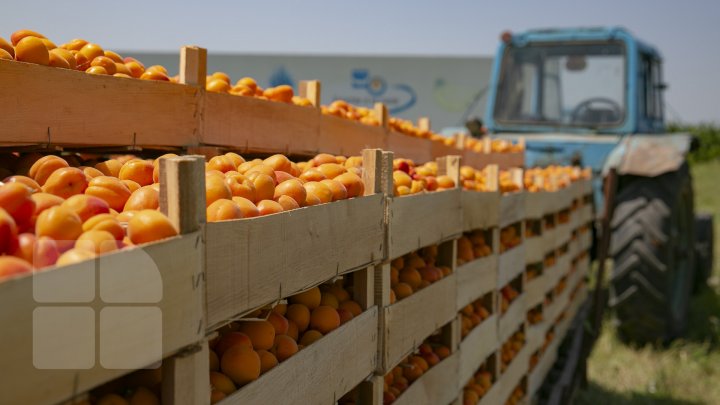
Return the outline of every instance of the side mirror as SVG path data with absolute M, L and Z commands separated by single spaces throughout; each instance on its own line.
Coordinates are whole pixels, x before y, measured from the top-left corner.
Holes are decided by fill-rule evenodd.
M 661 91 L 663 91 L 667 89 L 669 87 L 667 83 L 660 83 L 656 85 L 655 88 Z

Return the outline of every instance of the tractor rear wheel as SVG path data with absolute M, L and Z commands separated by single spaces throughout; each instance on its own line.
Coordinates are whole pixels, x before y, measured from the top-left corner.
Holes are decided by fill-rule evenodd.
M 652 178 L 641 177 L 625 178 L 616 199 L 616 207 L 613 220 L 610 252 L 614 260 L 613 270 L 610 285 L 610 306 L 613 310 L 621 339 L 638 344 L 649 343 L 663 343 L 681 335 L 685 328 L 687 311 L 694 279 L 694 218 L 692 181 L 688 168 L 685 163 L 679 170 Z

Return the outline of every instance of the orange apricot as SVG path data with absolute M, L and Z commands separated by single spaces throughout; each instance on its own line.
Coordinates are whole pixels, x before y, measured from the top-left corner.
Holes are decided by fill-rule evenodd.
M 57 196 L 47 193 L 42 192 L 38 192 L 31 195 L 31 197 L 35 203 L 35 208 L 33 216 L 36 217 L 43 211 L 53 206 L 61 205 L 65 200 L 61 197 Z
M 277 201 L 280 196 L 285 195 L 290 197 L 294 199 L 299 205 L 304 203 L 307 197 L 307 193 L 301 181 L 296 179 L 290 179 L 292 180 L 287 180 L 277 185 L 274 190 L 274 194 L 273 199 Z
M 331 189 L 325 184 L 320 182 L 308 182 L 304 184 L 307 193 L 311 193 L 318 197 L 321 203 L 327 203 L 333 201 L 333 193 Z
M 307 330 L 303 335 L 300 340 L 300 344 L 303 346 L 307 346 L 315 342 L 323 337 L 322 333 L 316 330 Z
M 292 304 L 288 306 L 286 316 L 288 320 L 293 322 L 297 326 L 298 332 L 304 332 L 309 325 L 310 319 L 310 311 L 307 306 L 300 304 Z
M 279 213 L 283 211 L 283 207 L 278 202 L 271 200 L 261 200 L 257 205 L 258 210 L 260 215 L 261 216 Z
M 95 168 L 104 174 L 104 175 L 114 177 L 118 177 L 123 164 L 119 161 L 115 159 L 109 159 L 109 160 L 95 164 Z
M 263 164 L 269 166 L 275 171 L 279 171 L 289 173 L 291 173 L 291 161 L 285 156 L 281 154 L 277 154 L 266 158 L 263 162 Z
M 15 60 L 42 65 L 49 65 L 49 52 L 43 41 L 39 38 L 32 36 L 26 36 L 19 41 L 15 46 Z
M 255 186 L 253 182 L 238 172 L 231 171 L 226 173 L 225 177 L 225 181 L 232 193 L 233 197 L 242 197 L 251 201 L 255 200 Z
M 28 176 L 34 179 L 40 186 L 44 185 L 46 181 L 52 173 L 61 168 L 69 167 L 67 161 L 60 157 L 52 155 L 48 155 L 39 159 L 33 163 L 28 172 Z
M 98 56 L 92 59 L 91 66 L 93 67 L 97 66 L 102 67 L 106 70 L 107 74 L 112 75 L 116 73 L 117 69 L 114 61 L 106 56 Z
M 157 70 L 145 70 L 141 75 L 139 78 L 142 80 L 165 81 L 170 81 L 170 79 L 167 75 L 167 74 Z M 132 70 L 132 69 L 129 65 L 128 67 Z
M 0 208 L 3 208 L 8 214 L 12 216 L 17 226 L 23 228 L 31 223 L 31 219 L 35 211 L 36 204 L 32 197 L 32 190 L 24 184 L 17 182 L 12 182 L 0 185 Z
M 109 213 L 110 208 L 106 201 L 94 196 L 83 194 L 77 194 L 66 199 L 62 204 L 62 206 L 70 210 L 78 215 L 83 223 L 84 222 L 96 215 Z
M 313 168 L 310 168 L 302 173 L 299 177 L 302 180 L 306 182 L 315 181 L 319 181 L 326 180 L 327 178 L 322 172 L 317 169 Z
M 240 209 L 242 214 L 242 218 L 250 218 L 259 216 L 260 214 L 258 207 L 254 203 L 248 199 L 241 197 L 232 197 L 232 201 L 236 203 Z
M 344 200 L 348 198 L 348 194 L 347 190 L 344 185 L 340 182 L 334 179 L 325 179 L 320 181 L 320 183 L 328 187 L 332 194 L 332 201 Z
M 346 189 L 348 198 L 358 197 L 364 195 L 364 185 L 361 178 L 357 175 L 353 173 L 345 173 L 334 178 L 343 185 Z
M 213 222 L 243 218 L 241 209 L 238 204 L 230 200 L 224 199 L 220 199 L 215 201 L 207 207 L 206 212 L 207 222 Z
M 443 175 L 436 178 L 439 189 L 440 188 L 446 189 L 455 187 L 455 181 L 450 177 L 446 175 Z
M 64 241 L 75 241 L 82 233 L 82 222 L 80 218 L 76 213 L 65 207 L 59 206 L 54 206 L 43 211 L 38 217 L 36 223 L 35 233 L 37 237 L 47 236 L 52 238 L 59 242 Z
M 0 37 L 0 48 L 10 55 L 11 55 L 11 59 L 14 59 L 14 47 L 4 39 L 5 38 Z
M 87 250 L 97 254 L 111 252 L 117 250 L 117 242 L 114 236 L 109 232 L 101 230 L 90 230 L 82 233 L 75 242 L 75 248 L 80 249 Z
M 321 300 L 320 305 L 327 306 L 329 306 L 337 310 L 339 306 L 339 302 L 337 298 L 332 294 L 328 292 L 323 292 L 321 296 Z
M 87 60 L 91 61 L 100 56 L 104 56 L 104 52 L 103 48 L 96 44 L 90 43 L 86 43 L 79 51 L 79 53 L 85 56 Z
M 61 255 L 60 255 L 55 264 L 58 266 L 68 265 L 77 263 L 92 259 L 95 257 L 95 253 L 89 250 L 73 248 L 66 251 Z
M 80 169 L 73 167 L 66 167 L 55 170 L 47 179 L 42 188 L 44 192 L 59 196 L 66 199 L 74 195 L 82 194 L 88 186 L 88 181 L 84 174 Z
M 232 194 L 229 186 L 226 184 L 224 175 L 206 175 L 205 183 L 206 191 L 206 206 L 210 206 L 215 201 L 220 199 L 224 199 L 228 200 L 232 199 Z
M 422 281 L 422 277 L 419 271 L 415 269 L 410 267 L 406 267 L 400 271 L 399 276 L 400 281 L 409 285 L 415 290 L 419 287 Z
M 231 379 L 224 374 L 216 371 L 211 371 L 209 375 L 210 379 L 210 384 L 213 389 L 218 390 L 222 392 L 227 395 L 229 395 L 236 391 L 235 385 Z
M 413 294 L 414 290 L 411 286 L 403 282 L 399 282 L 396 286 L 392 288 L 392 290 L 397 298 L 398 299 L 402 299 L 407 297 Z
M 320 290 L 317 286 L 308 290 L 289 297 L 289 302 L 292 304 L 301 304 L 312 310 L 320 306 L 322 295 Z
M 245 348 L 245 350 L 253 350 L 252 342 L 249 337 L 245 334 L 240 332 L 235 331 L 231 331 L 222 335 L 215 346 L 214 350 L 221 359 L 226 351 L 232 347 L 237 346 L 241 346 Z
M 256 350 L 260 358 L 261 364 L 261 374 L 266 372 L 273 368 L 278 364 L 278 360 L 274 354 L 266 350 Z
M 28 274 L 32 272 L 32 268 L 31 264 L 24 260 L 17 257 L 11 256 L 0 256 L 0 280 L 7 278 L 24 274 Z
M 304 206 L 312 206 L 321 204 L 322 202 L 318 196 L 311 192 L 308 192 L 306 198 Z
M 317 166 L 317 170 L 319 171 L 329 179 L 333 179 L 347 172 L 347 169 L 343 166 L 336 163 L 325 163 Z
M 271 312 L 266 320 L 274 327 L 276 335 L 283 335 L 287 334 L 289 326 L 289 322 L 284 316 L 274 312 Z
M 1 180 L 5 183 L 18 183 L 23 184 L 29 188 L 30 188 L 31 193 L 35 193 L 41 191 L 41 187 L 36 181 L 29 177 L 20 175 L 14 175 Z
M 261 368 L 260 356 L 253 350 L 248 350 L 241 346 L 233 346 L 226 351 L 222 356 L 221 361 L 221 371 L 226 375 L 234 382 L 240 386 L 244 385 L 255 380 L 260 376 Z
M 310 319 L 310 327 L 324 334 L 326 334 L 336 329 L 340 326 L 340 318 L 337 310 L 329 306 L 321 305 L 312 311 Z
M 82 170 L 88 180 L 88 181 L 93 178 L 96 177 L 104 175 L 104 174 L 95 168 L 86 166 L 80 166 L 79 169 Z
M 300 206 L 296 200 L 286 195 L 281 195 L 277 200 L 277 201 L 282 207 L 284 212 L 285 211 L 289 211 L 295 209 L 300 208 Z
M 19 243 L 18 238 L 18 230 L 14 219 L 9 213 L 2 208 L 0 208 L 0 255 L 13 253 L 17 248 Z
M 141 77 L 145 72 L 145 70 L 139 62 L 135 61 L 131 61 L 129 62 L 125 62 L 124 64 L 126 67 L 130 72 L 130 76 L 134 78 L 141 78 Z
M 147 186 L 143 186 L 132 192 L 132 193 L 126 202 L 123 208 L 124 211 L 150 209 L 159 209 L 159 191 L 151 185 Z
M 104 67 L 100 66 L 91 66 L 85 70 L 85 73 L 97 75 L 108 75 L 107 71 Z
M 134 181 L 142 186 L 153 184 L 153 172 L 154 168 L 152 163 L 146 160 L 134 159 L 125 163 L 121 168 L 117 177 L 122 180 L 130 180 Z
M 108 176 L 98 176 L 89 181 L 85 194 L 97 197 L 108 203 L 109 207 L 117 211 L 122 211 L 131 194 L 131 192 L 127 185 L 117 178 Z
M 275 336 L 273 348 L 271 349 L 280 363 L 284 361 L 298 352 L 298 347 L 297 343 L 293 339 L 285 335 Z
M 340 318 L 341 325 L 342 325 L 348 322 L 354 318 L 353 314 L 349 311 L 341 308 L 337 310 L 337 311 Z
M 252 340 L 253 348 L 258 349 L 270 350 L 272 348 L 275 336 L 275 330 L 271 322 L 264 320 L 257 321 L 240 321 L 238 327 L 238 331 L 247 335 Z
M 137 212 L 128 222 L 127 234 L 131 241 L 135 244 L 147 243 L 170 237 L 176 236 L 178 231 L 166 216 L 158 211 L 145 209 Z
M 347 310 L 351 312 L 355 317 L 360 315 L 363 311 L 361 306 L 355 301 L 351 300 L 348 300 L 343 302 L 339 304 L 339 308 Z
M 212 79 L 206 83 L 206 90 L 210 92 L 224 93 L 228 93 L 232 87 L 226 81 L 218 79 Z
M 230 171 L 235 171 L 237 168 L 237 166 L 231 158 L 227 156 L 223 155 L 219 155 L 211 158 L 207 164 L 206 167 L 207 170 L 217 170 L 223 173 Z
M 299 332 L 298 327 L 295 323 L 295 322 L 288 320 L 288 330 L 286 334 L 288 336 L 292 338 L 293 340 L 298 341 L 299 336 Z

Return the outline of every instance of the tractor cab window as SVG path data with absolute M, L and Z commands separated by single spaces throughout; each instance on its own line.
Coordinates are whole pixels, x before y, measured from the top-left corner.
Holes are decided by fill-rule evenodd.
M 494 112 L 495 118 L 499 123 L 544 125 L 556 127 L 567 126 L 590 127 L 616 126 L 624 121 L 626 112 L 625 93 L 626 63 L 624 46 L 619 43 L 589 44 L 572 45 L 532 44 L 524 46 L 508 46 L 502 60 L 501 71 Z
M 662 80 L 661 74 L 660 61 L 649 56 L 643 56 L 640 63 L 639 98 L 641 116 L 649 120 L 662 120 L 663 116 L 662 103 L 662 90 L 664 86 Z

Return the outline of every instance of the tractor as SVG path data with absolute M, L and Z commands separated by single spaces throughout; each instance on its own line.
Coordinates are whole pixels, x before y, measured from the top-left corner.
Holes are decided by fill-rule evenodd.
M 689 134 L 667 133 L 664 119 L 662 57 L 655 48 L 637 39 L 625 28 L 554 29 L 532 30 L 519 34 L 503 33 L 494 64 L 488 94 L 485 122 L 488 133 L 493 137 L 512 139 L 524 138 L 526 143 L 525 161 L 527 168 L 557 164 L 573 164 L 593 168 L 595 212 L 605 213 L 604 205 L 612 204 L 611 217 L 606 220 L 609 248 L 605 250 L 612 263 L 607 304 L 612 309 L 620 337 L 627 341 L 640 343 L 668 341 L 681 335 L 686 324 L 689 300 L 693 289 L 706 281 L 711 271 L 712 219 L 707 217 L 695 218 L 692 179 L 687 160 L 688 151 L 699 146 Z M 604 182 L 611 172 L 614 178 L 613 198 L 608 198 Z

